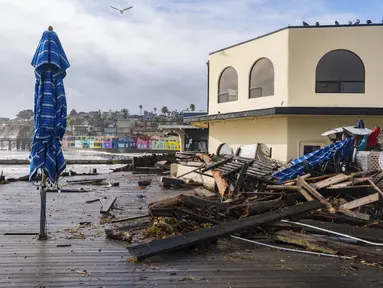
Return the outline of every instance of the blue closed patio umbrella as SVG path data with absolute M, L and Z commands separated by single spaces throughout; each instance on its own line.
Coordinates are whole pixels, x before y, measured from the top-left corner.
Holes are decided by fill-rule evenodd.
M 31 63 L 35 70 L 36 83 L 35 84 L 34 109 L 34 135 L 31 153 L 30 175 L 30 181 L 40 171 L 42 172 L 41 201 L 40 238 L 45 238 L 45 222 L 46 186 L 45 182 L 47 178 L 53 183 L 57 181 L 60 174 L 65 170 L 66 166 L 65 160 L 62 151 L 60 141 L 63 137 L 65 133 L 67 122 L 67 110 L 65 93 L 63 81 L 66 75 L 66 71 L 70 65 L 57 35 L 51 26 L 43 34 Z

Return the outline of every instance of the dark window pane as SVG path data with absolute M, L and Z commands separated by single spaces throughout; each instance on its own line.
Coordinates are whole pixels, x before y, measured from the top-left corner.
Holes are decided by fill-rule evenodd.
M 333 82 L 317 82 L 316 85 L 316 93 L 339 93 L 340 91 L 340 87 L 339 83 Z
M 274 67 L 271 61 L 266 58 L 262 58 L 255 63 L 251 71 L 250 78 L 249 98 L 255 98 L 265 96 L 270 96 L 274 95 Z
M 364 93 L 365 91 L 365 86 L 364 82 L 342 82 L 341 85 L 341 93 Z
M 231 67 L 227 67 L 222 73 L 219 80 L 219 82 L 218 103 L 221 103 L 230 101 L 234 101 L 238 100 L 238 78 L 237 73 L 235 69 Z
M 328 53 L 322 57 L 317 66 L 316 73 L 316 93 L 364 93 L 365 89 L 364 82 L 365 84 L 365 69 L 362 60 L 355 54 L 346 50 L 336 50 Z

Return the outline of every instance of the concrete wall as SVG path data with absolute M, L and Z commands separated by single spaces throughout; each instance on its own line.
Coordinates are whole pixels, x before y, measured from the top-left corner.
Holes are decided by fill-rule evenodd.
M 210 123 L 209 134 L 209 153 L 216 153 L 218 146 L 222 143 L 227 143 L 233 148 L 234 152 L 239 146 L 249 144 L 255 144 L 258 142 L 264 143 L 273 149 L 272 154 L 274 159 L 285 161 L 287 157 L 287 117 L 261 117 L 259 118 L 232 120 Z
M 377 126 L 383 127 L 383 116 L 379 117 L 353 116 L 289 116 L 287 119 L 287 156 L 286 160 L 294 159 L 302 155 L 300 153 L 300 146 L 305 143 L 320 144 L 327 145 L 331 143 L 328 137 L 320 136 L 324 132 L 342 126 L 350 126 L 357 125 L 357 121 L 360 119 L 364 120 L 366 126 L 371 129 Z
M 289 29 L 289 67 L 288 71 L 289 79 L 289 93 L 288 106 L 335 106 L 358 107 L 378 107 L 383 106 L 382 93 L 381 68 L 383 65 L 382 48 L 383 42 L 383 26 L 356 26 L 351 27 L 322 28 L 298 29 Z M 355 53 L 360 57 L 364 64 L 365 68 L 365 94 L 315 93 L 315 79 L 316 67 L 320 59 L 327 53 L 337 49 L 345 49 Z
M 210 55 L 209 60 L 210 65 L 209 82 L 209 114 L 223 113 L 257 109 L 280 106 L 282 101 L 287 102 L 287 95 L 288 87 L 287 83 L 288 77 L 288 30 L 285 30 L 250 42 L 246 44 L 227 49 L 221 52 Z M 249 99 L 249 79 L 251 70 L 255 62 L 264 57 L 270 59 L 274 66 L 274 75 L 275 79 L 274 92 L 274 96 L 262 97 L 261 98 Z M 238 100 L 225 103 L 218 103 L 218 88 L 220 76 L 223 70 L 229 66 L 233 67 L 237 71 L 238 77 Z

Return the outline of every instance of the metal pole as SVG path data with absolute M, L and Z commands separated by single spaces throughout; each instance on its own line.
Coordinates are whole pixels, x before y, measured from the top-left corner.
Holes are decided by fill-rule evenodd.
M 41 200 L 40 222 L 40 227 L 39 240 L 45 240 L 47 239 L 46 230 L 46 176 L 44 172 L 42 172 L 42 179 L 40 192 Z

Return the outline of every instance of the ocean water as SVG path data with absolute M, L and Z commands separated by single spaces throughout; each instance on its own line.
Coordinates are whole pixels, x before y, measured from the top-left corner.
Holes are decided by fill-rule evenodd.
M 85 150 L 72 150 L 68 150 L 64 152 L 65 159 L 88 159 L 92 160 L 113 159 L 129 159 L 135 156 L 139 156 L 143 154 L 133 154 L 125 153 L 121 154 L 97 151 Z M 66 171 L 72 170 L 81 173 L 86 173 L 92 171 L 93 168 L 97 168 L 99 173 L 110 173 L 112 169 L 123 166 L 125 165 L 68 165 Z M 29 165 L 0 165 L 0 173 L 2 172 L 8 178 L 15 178 L 23 176 L 29 174 Z M 28 159 L 30 152 L 26 151 L 5 151 L 3 149 L 0 153 L 0 159 Z

